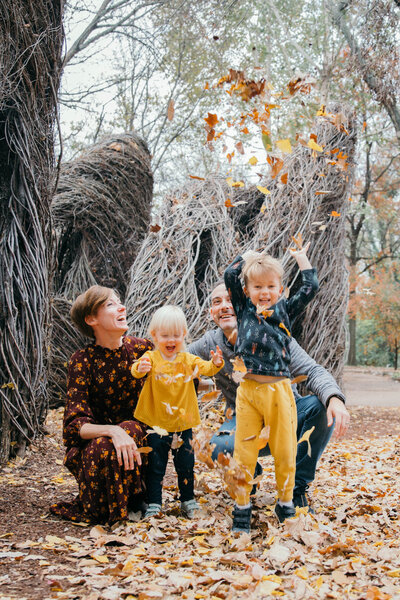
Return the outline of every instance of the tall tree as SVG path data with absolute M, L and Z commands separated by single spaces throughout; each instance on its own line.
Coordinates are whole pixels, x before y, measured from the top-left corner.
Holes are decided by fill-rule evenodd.
M 37 0 L 33 2 L 2 0 L 0 4 L 0 54 L 2 62 L 0 73 L 0 307 L 0 372 L 1 426 L 0 461 L 7 460 L 12 444 L 15 450 L 23 450 L 26 439 L 33 438 L 39 431 L 47 409 L 47 373 L 50 318 L 49 292 L 52 258 L 52 232 L 49 207 L 55 182 L 54 131 L 57 120 L 57 93 L 61 70 L 61 54 L 63 39 L 62 20 L 63 0 Z

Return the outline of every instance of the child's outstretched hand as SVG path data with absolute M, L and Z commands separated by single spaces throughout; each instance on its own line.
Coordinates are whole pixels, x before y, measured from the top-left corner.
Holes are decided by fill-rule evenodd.
M 212 361 L 213 362 L 215 366 L 219 367 L 223 365 L 223 359 L 222 352 L 218 345 L 216 347 L 216 351 L 211 350 L 210 352 Z
M 288 248 L 290 253 L 296 260 L 300 269 L 303 270 L 312 268 L 311 264 L 307 256 L 307 252 L 310 246 L 310 242 L 309 242 L 303 246 L 296 238 L 293 238 L 295 242 L 296 246 L 295 248 Z
M 138 363 L 136 368 L 138 372 L 143 373 L 147 373 L 151 371 L 152 367 L 150 359 L 148 357 L 144 357 L 139 359 Z

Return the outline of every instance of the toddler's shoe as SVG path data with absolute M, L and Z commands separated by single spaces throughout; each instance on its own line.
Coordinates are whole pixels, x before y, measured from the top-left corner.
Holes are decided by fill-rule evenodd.
M 150 503 L 148 506 L 144 516 L 144 518 L 147 518 L 152 517 L 159 514 L 160 513 L 162 508 L 160 504 L 154 503 Z
M 195 517 L 197 513 L 197 512 L 200 508 L 196 500 L 194 499 L 193 499 L 181 502 L 181 510 L 183 514 L 186 518 L 191 519 Z
M 291 518 L 295 516 L 296 514 L 296 510 L 294 506 L 288 506 L 277 503 L 275 507 L 275 513 L 278 519 L 281 523 L 285 521 L 287 518 Z
M 246 508 L 240 508 L 236 505 L 232 514 L 233 517 L 232 532 L 246 533 L 250 533 L 250 527 L 251 519 L 252 507 L 250 506 Z

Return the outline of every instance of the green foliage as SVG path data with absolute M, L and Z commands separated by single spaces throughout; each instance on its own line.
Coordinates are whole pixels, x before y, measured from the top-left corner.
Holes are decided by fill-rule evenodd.
M 382 333 L 376 322 L 372 319 L 366 319 L 357 321 L 357 348 L 356 353 L 358 365 L 394 367 L 394 353 L 390 351 L 386 338 Z

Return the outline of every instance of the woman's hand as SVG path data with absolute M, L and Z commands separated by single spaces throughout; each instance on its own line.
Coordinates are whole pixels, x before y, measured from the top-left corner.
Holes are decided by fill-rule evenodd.
M 128 433 L 124 429 L 117 425 L 111 426 L 110 437 L 115 449 L 119 466 L 124 466 L 125 470 L 133 470 L 136 462 L 140 466 L 142 462 L 141 455 L 138 450 L 136 443 Z
M 223 365 L 223 357 L 222 352 L 219 346 L 217 344 L 216 349 L 216 351 L 211 350 L 210 352 L 212 361 L 213 362 L 215 366 L 219 367 Z
M 139 373 L 147 373 L 151 371 L 152 367 L 151 360 L 147 357 L 143 357 L 139 359 L 136 369 Z

